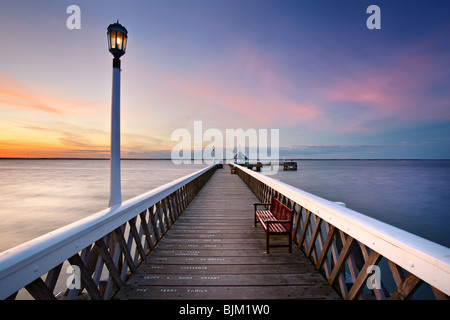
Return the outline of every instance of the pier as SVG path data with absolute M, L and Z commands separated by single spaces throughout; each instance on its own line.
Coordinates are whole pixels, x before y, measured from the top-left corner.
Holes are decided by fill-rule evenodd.
M 272 249 L 271 254 L 265 254 L 265 234 L 260 227 L 253 227 L 253 203 L 259 201 L 240 179 L 225 169 L 217 171 L 145 260 L 139 266 L 137 272 L 133 274 L 114 298 L 121 299 L 254 299 L 340 299 L 337 294 L 297 248 L 292 255 L 286 248 Z
M 236 174 L 232 174 L 226 165 L 222 170 L 214 164 L 203 169 L 6 251 L 0 254 L 0 299 L 21 299 L 25 297 L 39 300 L 122 299 L 244 299 L 421 299 L 424 293 L 428 299 L 448 300 L 450 292 L 450 249 L 371 218 L 336 203 L 318 197 L 238 165 L 230 164 Z M 292 254 L 285 248 L 272 249 L 269 254 L 265 253 L 265 235 L 260 226 L 253 227 L 253 202 L 269 202 L 273 196 L 294 211 L 292 233 L 294 245 Z

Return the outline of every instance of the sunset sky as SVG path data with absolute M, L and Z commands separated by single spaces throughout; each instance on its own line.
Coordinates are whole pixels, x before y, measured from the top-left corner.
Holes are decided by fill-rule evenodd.
M 109 157 L 112 72 L 112 56 L 107 50 L 106 27 L 117 20 L 127 28 L 129 33 L 127 52 L 122 58 L 122 158 L 150 158 L 169 157 L 175 142 L 170 140 L 172 132 L 179 128 L 193 129 L 193 121 L 202 121 L 204 129 L 280 129 L 280 156 L 300 158 L 407 158 L 450 159 L 450 1 L 446 0 L 280 0 L 171 0 L 123 1 L 2 0 L 0 4 L 1 47 L 0 56 L 0 157 Z M 381 8 L 381 30 L 370 30 L 366 27 L 367 7 L 374 4 Z M 67 7 L 74 4 L 81 8 L 81 30 L 67 29 Z

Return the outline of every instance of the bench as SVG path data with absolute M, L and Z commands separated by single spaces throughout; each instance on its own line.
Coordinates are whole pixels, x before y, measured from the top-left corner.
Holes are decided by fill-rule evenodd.
M 279 201 L 274 196 L 271 203 L 254 203 L 254 223 L 256 227 L 258 221 L 259 221 L 266 234 L 266 252 L 269 253 L 269 247 L 289 247 L 289 253 L 292 253 L 292 233 L 291 233 L 293 221 L 293 211 Z M 288 245 L 283 245 L 279 244 L 275 245 L 269 245 L 269 237 L 272 235 L 288 235 Z M 270 209 L 257 210 L 259 206 L 270 206 Z

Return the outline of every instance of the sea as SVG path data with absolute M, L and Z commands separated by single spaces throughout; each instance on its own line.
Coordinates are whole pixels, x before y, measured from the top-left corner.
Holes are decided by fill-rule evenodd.
M 310 193 L 332 201 L 344 202 L 348 208 L 395 226 L 450 248 L 450 160 L 296 160 L 298 164 L 298 171 L 279 171 L 271 177 Z M 109 160 L 61 159 L 0 159 L 0 252 L 8 249 L 102 210 L 106 208 L 109 200 Z M 122 200 L 126 200 L 196 171 L 204 168 L 207 164 L 190 164 L 176 165 L 170 160 L 122 160 Z M 226 165 L 223 170 L 228 170 Z

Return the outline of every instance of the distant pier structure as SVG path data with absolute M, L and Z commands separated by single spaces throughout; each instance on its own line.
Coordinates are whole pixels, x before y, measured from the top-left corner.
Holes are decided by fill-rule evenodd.
M 256 170 L 254 171 L 260 172 L 262 167 L 265 165 L 266 166 L 272 166 L 276 164 L 270 163 L 264 164 L 260 162 L 255 162 L 257 163 L 251 163 L 239 164 L 242 166 L 247 168 L 251 170 Z M 275 165 L 277 165 L 282 166 L 284 171 L 296 171 L 298 166 L 297 167 L 297 162 L 293 161 L 285 161 Z
M 267 163 L 263 163 L 259 161 L 255 162 L 251 162 L 247 156 L 241 152 L 235 154 L 234 159 L 234 164 L 236 164 L 247 168 L 251 170 L 256 170 L 254 171 L 260 172 L 262 167 L 265 166 L 272 166 L 277 165 L 282 166 L 284 171 L 296 171 L 298 166 L 296 161 L 277 161 L 274 163 L 271 161 Z
M 293 161 L 290 162 L 286 161 L 284 162 L 283 163 L 283 170 L 288 171 L 295 170 L 296 172 L 297 168 L 297 162 Z

